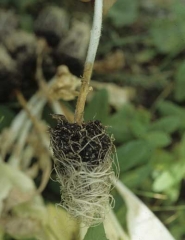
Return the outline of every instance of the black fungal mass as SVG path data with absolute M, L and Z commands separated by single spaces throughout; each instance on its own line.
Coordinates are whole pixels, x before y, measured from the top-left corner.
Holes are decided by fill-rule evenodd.
M 113 145 L 112 140 L 109 136 L 105 131 L 105 127 L 98 120 L 90 121 L 86 123 L 82 123 L 82 125 L 78 125 L 77 123 L 69 123 L 63 115 L 53 115 L 53 118 L 57 119 L 57 124 L 55 128 L 50 128 L 51 141 L 51 145 L 53 149 L 53 153 L 55 158 L 61 162 L 63 159 L 71 161 L 71 160 L 76 161 L 80 161 L 89 163 L 89 165 L 94 166 L 98 166 L 101 162 L 102 164 L 108 153 L 109 155 Z

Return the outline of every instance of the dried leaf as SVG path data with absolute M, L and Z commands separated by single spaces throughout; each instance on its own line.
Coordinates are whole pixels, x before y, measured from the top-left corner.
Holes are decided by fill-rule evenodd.
M 108 239 L 113 240 L 129 240 L 129 238 L 119 222 L 114 212 L 110 209 L 106 216 L 105 220 L 104 221 L 104 226 L 106 235 Z
M 37 237 L 40 239 L 45 240 L 43 239 L 48 240 L 48 239 L 44 231 L 41 227 L 41 224 L 35 219 L 20 217 L 11 217 L 13 216 L 5 218 L 2 220 L 0 220 L 1 226 L 3 226 L 7 233 L 13 237 L 17 239 L 21 239 Z
M 12 186 L 11 182 L 7 179 L 5 175 L 1 174 L 0 175 L 0 190 L 1 188 L 0 193 L 0 215 L 3 209 L 3 203 L 4 199 L 6 199 L 12 187 Z M 1 169 L 0 171 L 1 173 Z
M 3 211 L 3 214 L 0 219 L 0 224 L 5 232 L 17 238 L 33 237 L 37 236 L 41 239 L 47 239 L 45 233 L 43 226 L 47 221 L 47 212 L 41 197 L 38 195 L 34 195 L 35 189 L 34 181 L 19 170 L 6 163 L 0 163 L 0 184 L 2 184 L 0 193 L 0 205 Z M 9 212 L 11 208 L 12 212 L 11 218 L 9 215 Z
M 108 93 L 109 97 L 109 101 L 110 105 L 111 105 L 117 109 L 119 109 L 125 104 L 129 102 L 134 98 L 135 94 L 135 90 L 132 88 L 131 87 L 123 88 L 112 83 L 104 83 L 93 81 L 91 81 L 91 84 L 94 89 L 106 89 Z M 88 99 L 91 99 L 94 92 L 93 92 L 89 94 Z
M 3 176 L 9 180 L 6 181 L 9 181 L 12 185 L 13 186 L 17 187 L 24 192 L 29 192 L 34 190 L 34 184 L 32 180 L 19 170 L 14 168 L 9 165 L 5 163 L 0 163 L 0 176 L 3 177 Z
M 63 66 L 58 67 L 57 73 L 54 80 L 56 80 L 55 81 L 52 87 L 51 86 L 50 95 L 54 100 L 62 99 L 67 101 L 72 100 L 78 95 L 78 91 L 77 93 L 76 89 L 79 85 L 80 86 L 81 83 L 78 78 L 71 74 L 67 66 L 61 65 Z
M 47 207 L 48 212 L 49 216 L 49 221 L 47 226 L 49 234 L 49 239 L 52 240 L 58 239 L 63 240 L 67 240 L 76 239 L 76 236 L 78 236 L 78 225 L 76 221 L 70 216 L 69 216 L 65 210 L 60 207 L 56 208 L 56 206 L 49 204 Z
M 146 205 L 142 202 L 123 184 L 118 180 L 114 180 L 114 182 L 115 186 L 119 193 L 123 198 L 127 206 L 128 211 L 127 218 L 127 222 L 129 233 L 131 240 L 136 240 L 140 239 L 145 240 L 159 240 L 163 239 L 168 240 L 175 240 L 173 237 L 165 227 L 155 215 L 148 209 Z
M 123 68 L 125 64 L 125 60 L 124 56 L 123 51 L 119 50 L 116 51 L 112 53 L 109 53 L 104 59 L 96 61 L 94 65 L 94 70 L 98 73 L 113 73 L 115 71 L 119 70 Z
M 4 203 L 3 205 L 4 200 L 8 197 L 10 193 L 13 188 L 18 188 L 19 190 L 19 192 L 30 193 L 28 192 L 33 192 L 34 188 L 34 186 L 32 180 L 30 179 L 25 175 L 17 169 L 12 168 L 12 167 L 7 164 L 3 163 L 0 163 L 0 190 L 1 188 L 0 195 L 0 213 L 4 207 Z M 10 205 L 12 206 L 12 201 Z M 7 205 L 6 208 L 9 208 Z

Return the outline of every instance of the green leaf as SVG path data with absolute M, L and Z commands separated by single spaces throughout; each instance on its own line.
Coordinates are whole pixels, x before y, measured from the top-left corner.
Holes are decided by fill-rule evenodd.
M 145 140 L 147 140 L 149 144 L 152 144 L 150 145 L 157 148 L 158 147 L 164 147 L 168 146 L 171 142 L 171 139 L 169 135 L 163 132 L 159 131 L 154 131 L 147 133 L 147 135 L 145 136 Z
M 101 224 L 95 227 L 90 227 L 88 230 L 86 235 L 85 236 L 84 240 L 109 240 L 106 238 L 105 231 L 103 225 L 104 224 Z
M 154 23 L 151 28 L 151 34 L 154 43 L 160 52 L 174 54 L 174 53 L 178 53 L 182 49 L 184 49 L 185 33 L 185 27 L 184 23 L 185 19 L 185 9 L 184 4 L 179 1 L 173 1 L 172 0 L 173 4 L 171 4 L 171 11 L 169 16 L 164 18 L 164 17 L 158 19 L 154 21 Z
M 142 123 L 137 120 L 133 119 L 130 123 L 130 128 L 132 133 L 136 138 L 140 138 L 146 134 L 147 130 L 147 125 Z
M 173 14 L 174 14 L 176 18 L 179 22 L 183 22 L 185 19 L 185 7 L 184 3 L 183 3 L 180 1 L 174 1 L 172 5 L 172 6 L 171 10 Z
M 127 0 L 117 0 L 117 1 L 114 5 L 110 10 L 108 16 L 111 20 L 114 26 L 117 27 L 122 27 L 126 25 L 132 24 L 137 19 L 138 15 L 138 9 L 139 5 L 137 0 L 131 0 L 133 1 Z
M 151 158 L 151 164 L 153 168 L 154 169 L 158 171 L 162 171 L 167 170 L 165 169 L 169 167 L 169 164 L 171 164 L 175 161 L 175 157 L 173 153 L 165 150 L 163 149 L 156 149 Z M 153 177 L 155 174 L 155 170 L 153 173 Z
M 135 140 L 125 144 L 117 149 L 117 154 L 120 166 L 120 171 L 122 172 L 127 170 L 137 165 L 142 164 L 147 161 L 150 157 L 152 153 L 152 149 L 153 150 L 146 141 L 142 140 Z
M 0 119 L 0 123 L 3 121 L 4 117 L 5 116 L 1 116 Z
M 153 59 L 156 54 L 156 50 L 152 49 L 145 49 L 141 51 L 138 53 L 136 53 L 135 58 L 137 62 L 142 63 L 146 63 Z
M 33 32 L 33 17 L 32 19 L 31 15 L 27 14 L 22 14 L 20 17 L 20 24 L 22 29 L 26 31 Z
M 109 108 L 108 101 L 108 94 L 106 90 L 104 89 L 102 89 L 95 93 L 94 97 L 85 109 L 85 119 L 86 121 L 94 119 L 94 118 L 99 120 L 103 122 L 104 123 L 106 122 L 108 115 Z
M 174 203 L 176 200 L 177 202 L 177 200 L 179 196 L 179 186 L 180 182 L 175 183 L 173 186 L 172 186 L 164 191 L 164 192 L 168 197 L 169 200 Z
M 175 79 L 176 80 L 175 89 L 174 95 L 175 99 L 176 100 L 180 102 L 184 100 L 185 100 L 185 76 L 184 78 L 185 74 L 185 60 L 179 67 L 177 71 L 177 73 Z
M 185 110 L 184 108 L 179 106 L 176 104 L 169 101 L 162 101 L 157 104 L 157 108 L 162 115 L 165 116 L 175 116 L 179 117 L 180 123 L 180 128 L 181 128 L 185 129 Z
M 176 201 L 179 195 L 179 189 L 180 183 L 184 177 L 185 173 L 185 171 L 184 158 L 179 158 L 177 162 L 177 158 L 173 160 L 173 161 L 169 159 L 169 161 L 164 164 L 162 161 L 160 169 L 159 167 L 155 170 L 155 174 L 153 174 L 154 179 L 152 189 L 157 192 L 162 192 L 166 193 L 170 201 L 174 202 L 175 201 Z M 161 160 L 165 161 L 162 159 L 161 159 Z
M 135 110 L 132 105 L 125 105 L 120 111 L 115 114 L 108 119 L 107 124 L 108 125 L 111 127 L 110 130 L 111 132 L 114 136 L 117 142 L 122 142 L 130 140 L 133 138 L 129 125 L 132 118 L 133 120 L 135 117 Z
M 162 101 L 157 104 L 157 108 L 163 116 L 167 115 L 167 116 L 171 115 L 175 116 L 179 116 L 185 118 L 185 112 L 184 108 L 183 108 L 172 102 L 168 101 Z
M 170 166 L 170 169 L 164 171 L 160 174 L 158 176 L 155 180 L 153 184 L 153 190 L 157 192 L 160 192 L 165 190 L 169 188 L 175 184 L 180 182 L 183 177 L 185 173 L 185 165 L 182 164 L 183 160 L 182 162 L 179 162 Z
M 3 116 L 1 117 L 0 118 L 0 129 L 1 131 L 4 127 L 8 127 L 13 119 L 15 115 L 14 112 L 7 107 L 6 106 L 0 105 L 0 116 Z
M 1 0 L 1 4 L 2 6 L 5 5 L 5 6 L 9 4 L 10 2 L 10 0 Z
M 22 0 L 10 0 L 13 5 L 16 5 L 14 6 L 20 10 L 24 10 L 37 2 L 36 0 L 26 0 L 28 1 Z
M 160 20 L 156 20 L 151 28 L 151 30 L 150 32 L 154 43 L 158 50 L 163 53 L 167 53 L 178 52 L 184 45 L 184 37 L 180 29 L 181 27 L 180 23 L 173 20 L 165 19 L 158 19 Z
M 143 124 L 147 126 L 149 125 L 151 118 L 151 113 L 145 109 L 143 108 L 139 108 L 138 110 L 137 108 L 135 119 L 136 119 L 142 123 Z
M 121 177 L 122 182 L 124 182 L 128 187 L 133 188 L 141 187 L 141 186 L 146 179 L 147 183 L 149 182 L 149 177 L 152 171 L 152 166 L 151 168 L 150 164 L 146 164 L 146 165 L 139 167 L 138 167 L 135 169 L 124 173 Z
M 157 192 L 159 192 L 163 191 L 167 188 L 171 187 L 175 182 L 176 181 L 173 175 L 168 171 L 164 171 L 154 182 L 153 186 L 153 190 Z
M 178 116 L 167 116 L 165 117 L 164 117 L 160 119 L 155 121 L 156 122 L 151 123 L 150 127 L 149 125 L 149 130 L 156 131 L 164 131 L 166 133 L 172 133 L 177 130 L 180 125 L 180 120 Z
M 148 111 L 144 109 L 138 109 L 134 108 L 134 106 L 130 104 L 128 104 L 123 106 L 118 112 L 108 118 L 107 125 L 110 126 L 110 130 L 111 132 L 114 136 L 116 140 L 116 142 L 121 143 L 132 140 L 134 138 L 140 138 L 145 134 L 150 121 L 150 116 L 151 118 L 149 111 Z
M 135 109 L 135 115 L 130 120 L 128 125 L 133 136 L 137 138 L 143 138 L 143 136 L 147 133 L 149 124 L 150 124 L 151 115 L 150 112 L 144 109 L 138 108 L 140 109 Z
M 185 133 L 183 133 L 180 143 L 178 145 L 177 149 L 178 153 L 178 157 L 183 158 L 181 159 L 185 159 Z

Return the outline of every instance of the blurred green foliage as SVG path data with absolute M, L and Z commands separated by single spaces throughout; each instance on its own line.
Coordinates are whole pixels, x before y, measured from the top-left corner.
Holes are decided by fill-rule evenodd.
M 140 195 L 148 206 L 152 207 L 156 206 L 160 207 L 160 211 L 156 213 L 167 226 L 177 239 L 183 240 L 185 236 L 185 220 L 183 211 L 175 208 L 179 205 L 185 205 L 185 88 L 185 64 L 184 60 L 185 48 L 185 3 L 182 1 L 166 1 L 165 6 L 162 0 L 158 1 L 117 0 L 117 2 L 110 11 L 105 21 L 99 50 L 98 57 L 104 56 L 111 51 L 118 48 L 124 51 L 126 62 L 124 68 L 115 73 L 106 74 L 102 75 L 94 74 L 94 78 L 103 81 L 111 81 L 121 86 L 129 86 L 136 88 L 137 96 L 133 102 L 125 105 L 117 111 L 109 106 L 109 96 L 105 89 L 96 92 L 93 98 L 86 107 L 85 112 L 85 120 L 96 119 L 100 120 L 107 126 L 110 133 L 114 135 L 120 167 L 120 179 L 134 191 L 139 189 Z M 37 8 L 39 2 L 43 4 L 44 1 L 2 0 L 0 5 L 5 7 L 12 6 L 21 16 L 21 28 L 32 31 L 33 17 L 30 9 Z M 0 116 L 5 116 L 1 122 L 0 129 L 9 126 L 12 120 L 15 115 L 9 107 L 0 106 Z M 120 209 L 124 208 L 123 204 L 117 204 L 115 210 L 119 218 L 122 219 Z M 164 199 L 155 199 L 155 193 L 161 193 L 167 197 Z M 173 210 L 169 211 L 164 210 L 169 206 L 174 206 Z M 120 202 L 119 196 L 115 195 L 116 203 Z M 177 216 L 169 222 L 168 221 L 173 215 Z M 55 1 L 56 4 L 60 5 L 60 1 Z M 149 192 L 152 198 L 146 196 Z M 98 240 L 99 234 L 94 237 Z M 104 235 L 101 240 L 106 239 Z M 89 239 L 87 234 L 85 239 Z
M 107 114 L 108 103 L 107 100 L 107 94 L 105 94 L 105 90 L 101 90 L 95 94 L 94 97 L 86 109 L 86 119 L 98 118 L 98 116 L 103 116 L 99 118 L 108 126 L 109 132 L 114 135 L 117 148 L 117 156 L 119 160 L 120 168 L 120 177 L 123 182 L 134 190 L 135 189 L 139 189 L 144 192 L 162 193 L 166 195 L 167 199 L 162 201 L 161 212 L 164 206 L 172 204 L 178 205 L 178 201 L 182 203 L 185 199 L 179 199 L 181 183 L 185 176 L 185 134 L 184 130 L 185 120 L 185 109 L 171 101 L 164 100 L 159 102 L 156 106 L 157 119 L 153 119 L 154 115 L 150 111 L 131 104 L 126 105 L 117 112 L 113 114 L 111 113 Z M 96 106 L 103 102 L 104 103 L 103 108 Z M 174 224 L 178 224 L 178 219 Z M 118 213 L 120 210 L 118 207 Z
M 11 122 L 15 116 L 15 114 L 10 108 L 6 106 L 0 105 L 0 131 L 4 128 L 9 126 Z
M 131 1 L 125 0 L 119 1 L 121 0 L 117 1 L 110 11 L 109 13 L 109 17 L 114 25 L 114 26 L 119 28 L 124 26 L 127 25 L 131 24 L 137 19 L 138 13 L 139 2 L 136 0 Z
M 150 31 L 153 39 L 154 43 L 158 49 L 160 51 L 164 53 L 170 53 L 177 52 L 181 51 L 184 47 L 185 33 L 185 27 L 183 23 L 185 19 L 185 14 L 184 16 L 185 8 L 184 3 L 180 2 L 174 2 L 171 6 L 170 11 L 170 15 L 168 16 L 163 15 L 160 20 L 160 18 L 155 20 L 152 27 Z
M 99 240 L 107 240 L 104 230 L 103 224 L 100 225 L 95 228 L 96 227 L 90 227 L 88 230 L 88 231 L 85 236 L 84 240 L 90 240 L 94 239 Z

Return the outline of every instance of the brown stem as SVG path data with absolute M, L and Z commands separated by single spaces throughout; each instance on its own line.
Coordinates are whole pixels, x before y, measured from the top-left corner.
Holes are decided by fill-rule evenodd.
M 32 115 L 31 111 L 29 110 L 27 102 L 22 94 L 19 90 L 16 90 L 16 96 L 18 100 L 18 101 L 22 107 L 25 111 L 32 122 L 35 129 L 38 134 L 38 136 L 40 136 L 40 132 L 44 131 L 43 130 L 42 128 L 41 130 L 41 127 L 36 117 Z
M 82 80 L 81 82 L 82 82 L 79 94 L 77 101 L 77 103 L 75 113 L 75 122 L 79 124 L 80 125 L 83 121 L 83 117 L 85 105 L 86 99 L 88 94 L 91 89 L 90 88 L 90 81 L 92 73 L 93 65 L 92 63 L 86 63 L 84 69 Z

